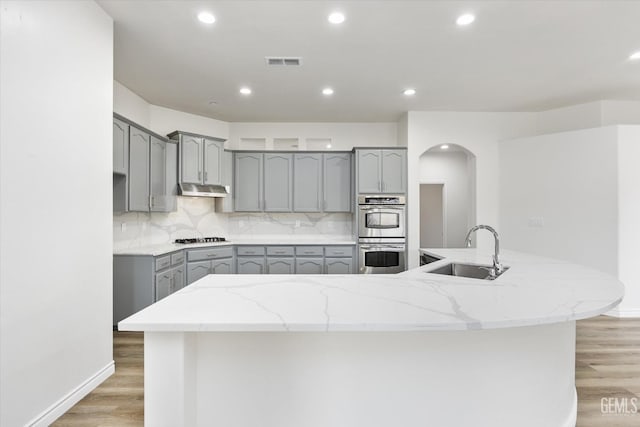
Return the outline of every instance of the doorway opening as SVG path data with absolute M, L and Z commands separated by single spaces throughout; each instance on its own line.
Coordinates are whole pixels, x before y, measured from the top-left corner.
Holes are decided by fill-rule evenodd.
M 420 248 L 457 248 L 464 247 L 464 241 L 466 233 L 476 222 L 476 168 L 475 155 L 464 147 L 452 144 L 434 146 L 423 153 L 420 158 Z
M 446 215 L 444 211 L 446 204 L 444 198 L 444 183 L 436 183 L 434 184 L 420 184 L 420 247 L 425 248 L 442 248 L 446 247 Z

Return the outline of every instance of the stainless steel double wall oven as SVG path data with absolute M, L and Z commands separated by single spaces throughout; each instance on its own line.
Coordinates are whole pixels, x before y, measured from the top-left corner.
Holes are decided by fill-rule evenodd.
M 405 232 L 406 216 L 406 197 L 401 195 L 359 195 L 358 200 L 359 258 L 359 273 L 364 274 L 389 274 L 401 272 L 406 269 L 406 236 Z

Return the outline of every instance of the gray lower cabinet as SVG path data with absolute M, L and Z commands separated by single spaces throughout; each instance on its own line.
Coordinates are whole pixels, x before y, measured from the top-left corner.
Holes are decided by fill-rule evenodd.
M 325 274 L 353 274 L 353 258 L 325 258 Z
M 319 153 L 311 153 L 307 154 L 294 154 L 293 207 L 294 212 L 319 212 L 323 210 L 322 171 L 323 155 Z
M 186 284 L 188 285 L 210 274 L 231 274 L 235 273 L 234 265 L 233 246 L 224 246 L 222 247 L 215 247 L 187 250 L 187 273 Z
M 322 257 L 316 258 L 312 258 L 296 257 L 296 274 L 323 274 L 324 266 L 324 261 Z
M 295 274 L 295 265 L 294 258 L 284 258 L 268 257 L 266 263 L 266 274 Z
M 234 207 L 235 211 L 258 212 L 263 210 L 263 153 L 235 153 L 234 166 L 235 164 L 234 187 Z
M 324 170 L 323 191 L 324 196 L 323 207 L 323 212 L 350 212 L 353 198 L 352 196 L 351 171 L 352 156 L 348 153 L 325 153 L 323 156 L 323 166 Z
M 113 260 L 113 321 L 115 325 L 120 321 L 141 310 L 183 287 L 185 282 L 185 268 L 183 251 L 178 251 L 173 253 L 160 256 L 138 255 L 114 255 Z
M 239 256 L 237 259 L 237 274 L 265 274 L 265 257 L 243 257 Z
M 279 153 L 275 154 L 264 154 L 264 190 L 263 206 L 264 211 L 273 212 L 292 212 L 292 206 L 293 170 L 293 158 L 292 154 L 286 153 Z
M 150 135 L 143 131 L 130 125 L 129 152 L 129 173 L 128 177 L 129 183 L 129 201 L 128 205 L 129 211 L 149 211 L 149 176 L 149 159 Z

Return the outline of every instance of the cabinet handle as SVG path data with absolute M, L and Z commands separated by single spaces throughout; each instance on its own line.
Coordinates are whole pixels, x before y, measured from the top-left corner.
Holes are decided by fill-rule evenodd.
M 150 195 L 149 198 L 149 205 L 151 209 L 153 206 L 153 196 Z
M 214 254 L 207 254 L 206 256 L 209 258 L 214 258 L 218 255 Z
M 198 180 L 199 180 L 203 179 L 201 177 L 201 174 L 202 176 L 201 171 L 198 171 Z
M 206 182 L 208 178 L 208 175 L 206 170 L 204 173 L 204 181 Z
M 334 251 L 335 254 L 344 254 L 344 252 L 342 251 Z

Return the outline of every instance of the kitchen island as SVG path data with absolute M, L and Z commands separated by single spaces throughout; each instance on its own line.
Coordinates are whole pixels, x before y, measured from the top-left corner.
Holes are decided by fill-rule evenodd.
M 575 425 L 576 399 L 574 382 L 575 320 L 602 314 L 619 304 L 625 290 L 618 280 L 602 272 L 562 261 L 506 251 L 501 260 L 510 269 L 493 281 L 446 276 L 425 272 L 452 261 L 488 264 L 490 256 L 473 249 L 436 249 L 432 254 L 445 259 L 398 275 L 303 276 L 210 275 L 119 323 L 120 330 L 145 331 L 145 426 L 303 427 L 462 426 L 532 426 L 566 427 Z

